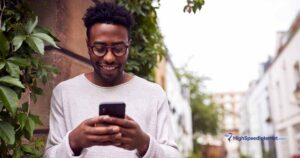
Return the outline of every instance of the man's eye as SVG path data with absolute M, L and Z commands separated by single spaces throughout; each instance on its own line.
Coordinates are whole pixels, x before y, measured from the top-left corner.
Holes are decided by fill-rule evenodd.
M 114 46 L 113 49 L 115 53 L 121 53 L 124 49 L 124 47 L 122 46 Z
M 98 52 L 105 52 L 106 50 L 107 49 L 103 46 L 95 46 L 94 49 Z

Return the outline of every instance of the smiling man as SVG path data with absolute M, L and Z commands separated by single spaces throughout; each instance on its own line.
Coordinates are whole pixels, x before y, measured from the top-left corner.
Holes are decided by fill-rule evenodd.
M 99 3 L 88 9 L 83 19 L 86 27 L 87 38 L 86 42 L 91 63 L 94 69 L 93 72 L 82 74 L 59 84 L 54 88 L 51 100 L 50 125 L 50 129 L 45 152 L 44 157 L 49 158 L 79 157 L 94 158 L 131 158 L 135 157 L 156 158 L 166 158 L 170 157 L 175 158 L 179 157 L 179 153 L 176 145 L 172 137 L 169 107 L 165 93 L 159 85 L 152 83 L 132 74 L 124 72 L 124 68 L 126 64 L 129 52 L 131 28 L 134 22 L 132 16 L 129 11 L 124 8 L 113 3 Z M 106 102 L 121 102 L 126 103 L 126 115 L 124 119 L 108 116 L 98 116 L 98 107 L 100 103 Z

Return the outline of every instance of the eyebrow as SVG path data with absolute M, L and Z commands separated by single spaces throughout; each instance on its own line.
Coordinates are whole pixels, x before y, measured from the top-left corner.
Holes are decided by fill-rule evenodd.
M 126 44 L 126 45 L 128 44 L 122 41 L 117 41 L 119 42 L 114 42 L 110 45 L 124 44 Z M 99 41 L 96 41 L 92 44 L 96 44 L 109 45 L 107 43 Z

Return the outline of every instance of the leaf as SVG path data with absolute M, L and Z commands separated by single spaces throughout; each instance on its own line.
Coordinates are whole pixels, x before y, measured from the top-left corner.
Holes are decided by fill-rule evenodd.
M 32 94 L 31 92 L 30 97 L 35 104 L 37 100 L 37 96 L 33 93 Z
M 15 133 L 14 128 L 10 123 L 2 121 L 0 121 L 0 138 L 4 140 L 4 142 L 6 142 L 8 144 L 14 144 L 15 142 Z
M 28 117 L 26 121 L 25 129 L 28 133 L 29 134 L 29 138 L 31 138 L 33 134 L 33 132 L 35 128 L 35 121 L 30 117 Z
M 0 31 L 0 52 L 4 57 L 7 56 L 9 49 L 9 42 L 8 41 L 1 30 Z
M 21 144 L 21 149 L 25 152 L 30 154 L 36 157 L 40 157 L 41 154 L 39 153 L 40 152 L 26 144 Z
M 32 91 L 34 94 L 41 95 L 43 94 L 43 89 L 40 88 L 35 86 L 32 86 Z
M 27 115 L 23 113 L 21 113 L 17 115 L 17 119 L 20 125 L 21 129 L 23 129 L 26 123 L 27 119 Z
M 43 139 L 37 139 L 35 142 L 35 147 L 38 149 L 40 149 L 44 148 L 44 143 Z
M 43 33 L 35 33 L 31 35 L 39 38 L 47 42 L 53 46 L 57 48 L 59 48 L 56 44 L 53 38 L 47 34 Z
M 19 78 L 20 73 L 20 69 L 19 66 L 9 61 L 7 61 L 6 64 L 6 71 L 9 72 L 9 73 L 12 77 Z
M 14 52 L 18 50 L 21 46 L 23 42 L 26 38 L 26 36 L 24 35 L 17 35 L 19 36 L 15 36 L 12 41 L 14 48 L 13 52 L 14 50 Z
M 1 31 L 5 31 L 6 29 L 6 24 L 5 21 L 0 29 Z
M 39 67 L 39 63 L 40 63 L 38 59 L 34 58 L 31 59 L 31 64 L 35 67 Z
M 28 112 L 29 105 L 28 102 L 26 102 L 22 104 L 22 111 L 24 112 Z
M 5 77 L 0 77 L 0 83 L 4 83 L 15 86 L 21 88 L 26 88 L 24 86 L 19 79 L 11 77 L 12 76 L 3 76 Z
M 25 26 L 26 32 L 29 34 L 31 34 L 34 29 L 37 25 L 38 21 L 38 17 L 36 15 L 35 19 L 30 19 Z
M 44 66 L 48 72 L 52 72 L 56 74 L 60 73 L 59 69 L 53 65 L 49 64 L 45 64 Z
M 54 36 L 53 36 L 49 30 L 45 28 L 37 26 L 33 31 L 33 33 L 43 33 L 47 34 L 54 39 L 55 42 L 59 42 L 59 40 Z
M 195 7 L 192 7 L 193 13 L 196 13 L 197 9 L 198 9 L 197 6 L 193 6 Z
M 30 47 L 31 48 L 36 52 L 41 53 L 39 54 L 44 54 L 44 45 L 43 41 L 39 38 L 32 36 L 28 36 L 25 41 L 26 41 L 26 42 Z
M 3 61 L 0 61 L 0 71 L 5 65 L 5 61 L 1 60 Z
M 2 101 L 0 99 L 0 113 L 2 110 L 3 106 L 4 106 Z
M 11 112 L 13 116 L 15 116 L 17 107 L 18 98 L 16 93 L 10 88 L 3 86 L 0 85 L 0 98 L 4 104 L 5 108 L 10 112 Z
M 30 66 L 30 60 L 25 58 L 17 57 L 11 57 L 7 60 L 10 61 L 15 64 L 22 67 L 26 67 Z
M 43 125 L 43 124 L 40 119 L 39 116 L 31 114 L 29 114 L 29 116 L 35 123 L 36 124 Z
M 22 152 L 20 147 L 18 145 L 14 151 L 13 156 L 13 158 L 21 158 Z

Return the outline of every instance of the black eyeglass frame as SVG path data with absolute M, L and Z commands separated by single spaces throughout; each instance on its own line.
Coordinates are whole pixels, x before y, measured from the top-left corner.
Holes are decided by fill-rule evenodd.
M 110 49 L 113 54 L 118 57 L 122 57 L 123 56 L 127 53 L 129 46 L 129 44 L 124 43 L 120 43 L 112 45 L 107 45 L 99 43 L 95 43 L 97 44 L 87 46 L 91 49 L 92 53 L 98 57 L 102 57 L 106 55 L 107 54 L 109 49 Z M 94 48 L 98 45 L 100 45 L 104 47 L 105 49 L 105 53 L 102 54 L 104 55 L 99 55 L 99 53 L 95 53 Z M 125 50 L 124 51 L 123 53 L 119 54 L 120 53 L 115 53 L 113 48 L 119 45 L 124 45 Z

